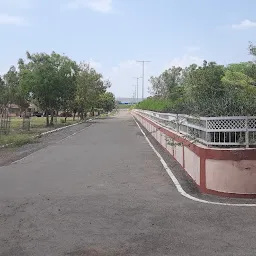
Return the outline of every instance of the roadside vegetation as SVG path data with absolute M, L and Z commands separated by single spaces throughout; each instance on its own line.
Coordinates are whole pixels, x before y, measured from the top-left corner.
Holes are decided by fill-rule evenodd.
M 107 91 L 111 86 L 111 82 L 103 78 L 103 76 L 85 62 L 78 63 L 66 56 L 52 52 L 51 54 L 41 53 L 33 53 L 27 52 L 26 59 L 19 59 L 16 66 L 11 66 L 8 72 L 0 78 L 0 145 L 11 143 L 18 141 L 29 141 L 32 135 L 39 134 L 50 129 L 56 128 L 84 120 L 90 116 L 94 116 L 95 114 L 111 112 L 115 107 L 115 98 L 113 94 Z M 6 119 L 6 112 L 10 123 L 8 132 L 2 124 L 4 119 Z M 25 120 L 29 120 L 29 128 L 24 126 Z M 12 110 L 14 104 L 16 108 L 15 115 Z
M 78 120 L 74 121 L 72 117 L 67 118 L 67 121 L 63 118 L 59 118 L 54 120 L 54 126 L 52 127 L 47 127 L 45 124 L 45 118 L 43 117 L 32 117 L 29 121 L 29 125 L 30 127 L 25 129 L 23 128 L 24 124 L 23 122 L 24 122 L 23 118 L 19 117 L 11 117 L 10 122 L 10 130 L 8 134 L 1 134 L 0 137 L 0 145 L 21 146 L 25 144 L 31 143 L 36 141 L 36 137 L 40 136 L 41 133 L 49 131 L 49 130 L 58 128 L 76 123 Z
M 157 77 L 151 77 L 150 82 L 152 86 L 151 96 L 137 105 L 136 108 L 161 112 L 167 112 L 181 114 L 188 114 L 196 116 L 247 116 L 256 114 L 256 64 L 254 61 L 230 64 L 226 66 L 219 65 L 215 62 L 210 62 L 204 61 L 202 66 L 198 66 L 193 64 L 185 68 L 177 67 L 173 67 L 165 71 Z M 256 58 L 256 47 L 250 43 L 249 46 L 249 53 Z

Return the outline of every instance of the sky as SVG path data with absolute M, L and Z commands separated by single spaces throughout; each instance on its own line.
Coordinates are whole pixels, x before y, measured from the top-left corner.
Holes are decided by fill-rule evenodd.
M 33 52 L 54 52 L 63 53 L 78 62 L 83 61 L 88 62 L 99 72 L 112 82 L 111 91 L 118 97 L 133 97 L 136 79 L 142 75 L 142 65 L 136 60 L 146 60 L 151 62 L 145 64 L 145 96 L 148 96 L 149 78 L 158 75 L 165 70 L 173 66 L 179 66 L 184 67 L 194 63 L 201 65 L 204 59 L 222 64 L 252 60 L 248 53 L 248 45 L 249 41 L 256 43 L 256 0 L 136 0 L 0 0 L 0 74 L 6 73 L 11 65 L 16 65 L 19 58 L 25 58 L 26 51 Z M 141 96 L 141 80 L 139 80 L 139 96 Z

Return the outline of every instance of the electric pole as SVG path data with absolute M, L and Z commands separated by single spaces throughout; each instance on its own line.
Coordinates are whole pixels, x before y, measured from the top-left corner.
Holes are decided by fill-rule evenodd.
M 140 78 L 143 78 L 141 77 L 132 77 L 136 79 L 137 79 L 137 104 L 139 100 L 139 82 L 138 82 Z
M 135 88 L 135 90 L 133 94 L 134 102 L 134 104 L 137 103 L 137 85 L 133 85 Z
M 144 69 L 145 63 L 148 63 L 152 61 L 141 60 L 143 61 L 137 61 L 138 63 L 142 63 L 142 100 L 144 100 Z

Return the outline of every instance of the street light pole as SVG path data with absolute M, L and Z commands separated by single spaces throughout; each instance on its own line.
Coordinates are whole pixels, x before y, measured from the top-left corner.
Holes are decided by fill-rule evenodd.
M 137 104 L 139 100 L 139 82 L 138 82 L 140 78 L 143 78 L 141 77 L 135 77 L 133 78 L 137 79 Z
M 135 87 L 134 96 L 134 103 L 137 103 L 137 85 L 132 85 Z
M 144 100 L 144 71 L 145 63 L 148 63 L 152 61 L 141 60 L 143 61 L 137 61 L 138 63 L 142 63 L 142 100 Z

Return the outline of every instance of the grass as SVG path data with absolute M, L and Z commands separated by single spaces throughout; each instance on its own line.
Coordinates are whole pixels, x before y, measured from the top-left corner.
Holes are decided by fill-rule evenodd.
M 30 130 L 24 130 L 22 129 L 23 125 L 23 118 L 17 117 L 13 117 L 11 118 L 10 129 L 10 134 L 8 135 L 1 135 L 0 133 L 0 145 L 13 144 L 10 146 L 21 146 L 25 144 L 33 143 L 35 141 L 35 137 L 40 134 L 47 131 L 65 126 L 67 126 L 78 122 L 78 117 L 74 122 L 72 117 L 68 117 L 66 123 L 64 122 L 65 118 L 61 117 L 57 117 L 57 122 L 54 123 L 54 126 L 48 127 L 46 127 L 46 118 L 44 117 L 32 117 L 30 120 Z
M 31 129 L 42 129 L 46 128 L 46 129 L 50 129 L 49 127 L 47 128 L 46 125 L 46 118 L 44 117 L 33 117 L 30 119 L 30 123 Z M 61 117 L 59 117 L 57 118 L 57 122 L 58 123 L 54 122 L 54 128 L 64 126 L 78 122 L 77 121 L 76 119 L 74 122 L 72 117 L 68 117 L 66 123 L 64 123 L 65 118 Z M 11 120 L 11 129 L 15 130 L 19 130 L 22 129 L 23 121 L 23 119 L 19 117 L 12 117 Z
M 9 145 L 11 147 L 18 147 L 23 145 L 28 144 L 35 142 L 35 138 L 29 134 L 12 134 L 8 135 L 0 136 L 0 145 Z

